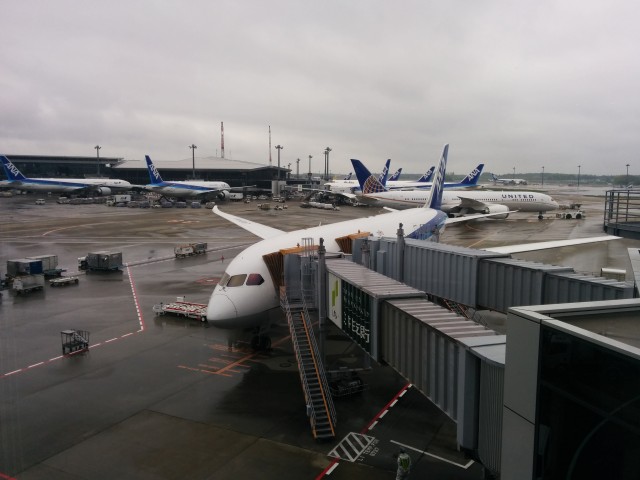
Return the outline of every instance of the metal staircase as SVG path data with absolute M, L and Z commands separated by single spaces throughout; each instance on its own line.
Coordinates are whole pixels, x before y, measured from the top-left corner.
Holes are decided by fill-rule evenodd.
M 283 286 L 280 290 L 280 301 L 287 318 L 298 365 L 313 436 L 318 440 L 331 439 L 335 438 L 336 414 L 324 368 L 303 296 L 301 291 L 292 291 Z

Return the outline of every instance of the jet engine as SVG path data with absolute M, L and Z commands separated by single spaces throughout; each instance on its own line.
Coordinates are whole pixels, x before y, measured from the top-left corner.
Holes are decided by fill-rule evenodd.
M 229 191 L 225 190 L 223 190 L 217 194 L 217 196 L 220 200 L 224 200 L 229 194 Z
M 100 196 L 105 195 L 110 195 L 111 193 L 111 189 L 107 187 L 98 187 L 95 189 L 95 193 Z
M 506 219 L 509 214 L 509 208 L 504 205 L 489 205 L 483 209 L 482 214 L 498 214 L 500 215 L 495 215 L 489 218 L 500 219 Z

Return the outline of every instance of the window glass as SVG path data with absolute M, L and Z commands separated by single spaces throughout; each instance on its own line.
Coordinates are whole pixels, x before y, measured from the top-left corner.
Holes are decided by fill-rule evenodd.
M 260 285 L 265 282 L 264 281 L 263 277 L 259 274 L 255 273 L 253 274 L 249 274 L 246 284 L 249 286 L 255 286 Z
M 227 284 L 227 287 L 233 287 L 242 286 L 247 276 L 246 274 L 241 274 L 239 275 L 235 275 L 230 278 Z
M 225 272 L 220 280 L 219 279 L 218 285 L 223 287 L 226 286 L 226 285 L 229 280 L 230 276 Z

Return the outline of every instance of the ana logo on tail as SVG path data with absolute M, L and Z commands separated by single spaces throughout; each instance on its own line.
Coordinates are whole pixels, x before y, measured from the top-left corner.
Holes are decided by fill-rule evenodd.
M 151 160 L 149 156 L 146 156 L 146 159 L 148 168 L 151 178 L 152 183 L 162 183 L 163 181 L 157 169 Z
M 25 178 L 20 171 L 6 156 L 2 156 L 2 162 L 7 174 L 9 180 L 22 179 Z

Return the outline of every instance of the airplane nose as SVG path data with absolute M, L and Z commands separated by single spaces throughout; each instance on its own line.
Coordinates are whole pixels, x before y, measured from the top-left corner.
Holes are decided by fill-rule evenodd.
M 238 316 L 238 311 L 234 303 L 227 295 L 221 294 L 214 294 L 210 300 L 207 310 L 207 319 L 210 324 L 224 328 L 227 327 L 231 327 Z

